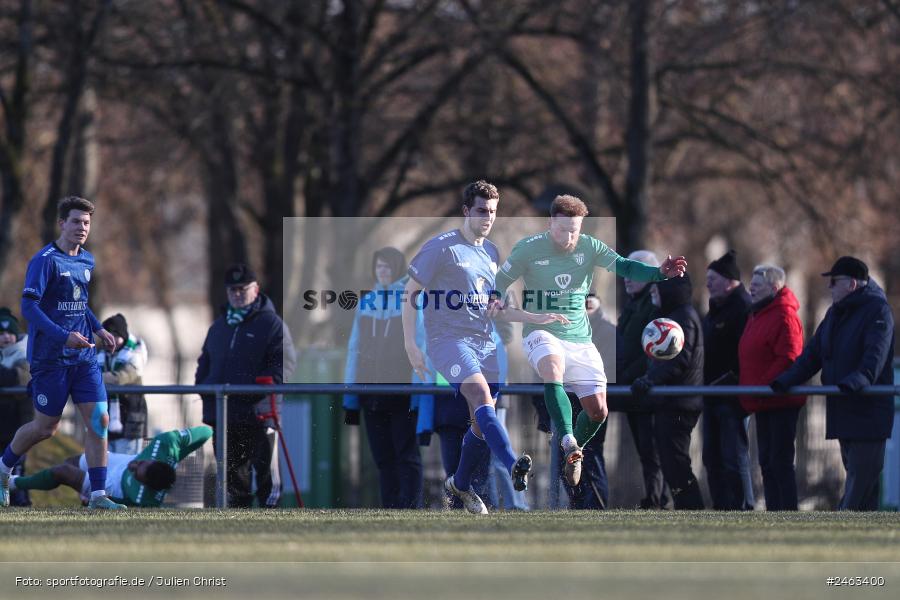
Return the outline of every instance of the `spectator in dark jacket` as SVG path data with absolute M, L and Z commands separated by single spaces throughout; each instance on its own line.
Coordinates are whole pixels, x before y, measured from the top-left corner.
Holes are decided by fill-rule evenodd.
M 654 435 L 659 453 L 664 477 L 671 491 L 676 509 L 702 510 L 704 506 L 702 495 L 691 465 L 690 450 L 691 434 L 698 421 L 703 405 L 701 397 L 696 395 L 667 397 L 652 397 L 650 403 L 654 410 Z M 682 351 L 669 361 L 653 360 L 646 374 L 633 382 L 631 388 L 634 395 L 639 399 L 645 398 L 653 385 L 673 385 L 696 386 L 702 385 L 704 352 L 701 321 L 698 314 L 691 304 L 692 287 L 690 277 L 686 274 L 682 277 L 677 277 L 653 284 L 658 292 L 659 316 L 674 320 L 683 328 L 685 341 Z
M 27 386 L 31 378 L 29 364 L 26 359 L 27 335 L 20 336 L 20 329 L 18 320 L 7 307 L 1 307 L 0 312 L 0 387 Z M 8 396 L 0 396 L 0 444 L 7 445 L 11 442 L 18 428 L 34 419 L 33 401 L 27 393 Z M 10 490 L 10 505 L 15 506 L 31 506 L 28 490 Z M 23 456 L 10 473 L 14 476 L 24 475 L 26 456 Z
M 752 303 L 750 315 L 739 345 L 740 385 L 767 385 L 778 375 L 790 367 L 802 351 L 803 341 L 802 325 L 798 313 L 799 303 L 791 290 L 785 286 L 785 273 L 779 266 L 759 265 L 754 270 L 750 285 Z M 796 429 L 800 411 L 806 400 L 805 396 L 789 396 L 777 398 L 758 398 L 743 395 L 739 400 L 746 411 L 755 413 L 759 462 L 761 467 L 767 511 L 797 510 L 798 504 L 794 462 Z
M 385 247 L 375 252 L 372 261 L 372 276 L 375 281 L 373 303 L 361 302 L 356 312 L 348 347 L 348 356 L 345 372 L 345 382 L 367 384 L 409 384 L 412 379 L 412 369 L 405 351 L 400 306 L 393 301 L 394 294 L 401 294 L 405 288 L 407 267 L 405 257 L 394 247 Z M 348 424 L 358 424 L 360 406 L 363 411 L 367 436 L 374 461 L 378 469 L 382 506 L 389 509 L 408 509 L 422 507 L 423 473 L 416 434 L 417 413 L 411 404 L 411 396 L 407 394 L 344 396 L 345 420 Z
M 714 510 L 752 510 L 754 502 L 750 469 L 748 427 L 749 417 L 735 397 L 716 396 L 704 398 L 703 417 L 703 459 Z M 709 294 L 709 311 L 703 319 L 704 353 L 704 385 L 735 385 L 738 381 L 738 344 L 745 325 L 751 302 L 750 297 L 740 280 L 741 276 L 736 260 L 736 251 L 732 250 L 708 265 L 706 284 Z
M 860 391 L 871 385 L 893 385 L 894 319 L 884 292 L 869 276 L 868 267 L 860 259 L 847 256 L 838 259 L 830 270 L 822 275 L 828 278 L 833 303 L 795 364 L 772 382 L 773 390 L 782 392 L 791 386 L 802 383 L 821 370 L 823 385 L 837 385 L 845 395 L 828 397 L 826 405 L 826 439 L 838 439 L 847 476 L 844 493 L 838 508 L 842 510 L 876 510 L 878 504 L 886 441 L 891 435 L 894 414 L 892 397 L 859 395 Z
M 257 377 L 270 376 L 278 385 L 292 372 L 295 364 L 295 354 L 289 332 L 276 312 L 272 301 L 260 291 L 256 275 L 247 265 L 238 263 L 227 268 L 225 280 L 228 302 L 222 313 L 211 326 L 204 342 L 195 377 L 195 384 L 254 384 Z M 262 395 L 229 395 L 227 403 L 227 462 L 229 506 L 250 508 L 252 504 L 251 482 L 256 478 L 256 496 L 259 506 L 276 507 L 280 498 L 280 482 L 277 459 L 277 432 L 256 416 L 269 412 L 269 400 Z M 215 396 L 203 396 L 203 422 L 217 429 L 223 425 L 216 422 Z
M 651 285 L 646 282 L 640 282 L 624 278 L 625 290 L 629 297 L 619 318 L 617 326 L 621 338 L 622 350 L 617 356 L 617 383 L 624 385 L 630 385 L 647 371 L 648 359 L 643 349 L 641 339 L 644 327 L 656 316 L 657 310 L 651 299 Z M 671 496 L 662 473 L 659 455 L 653 435 L 653 412 L 631 410 L 626 413 L 628 425 L 641 463 L 645 496 L 640 502 L 640 508 L 646 509 L 669 508 L 671 504 Z M 638 250 L 630 254 L 627 258 L 658 266 L 659 261 L 655 254 L 646 250 Z

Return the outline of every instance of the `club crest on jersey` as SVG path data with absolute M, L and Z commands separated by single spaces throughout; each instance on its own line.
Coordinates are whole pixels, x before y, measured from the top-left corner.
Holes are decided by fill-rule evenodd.
M 78 300 L 80 299 L 81 295 L 81 289 L 79 284 L 73 282 L 73 299 L 77 301 Z
M 566 289 L 571 282 L 572 278 L 570 274 L 565 273 L 556 275 L 555 280 L 556 284 L 562 289 Z
M 476 290 L 480 293 L 484 293 L 485 288 L 487 280 L 483 277 L 478 277 L 475 282 L 475 286 Z
M 450 368 L 450 373 L 451 377 L 456 377 L 460 374 L 461 370 L 461 368 L 459 364 L 455 364 Z
M 37 403 L 41 406 L 45 406 L 48 404 L 48 400 L 47 396 L 43 394 L 39 394 L 36 399 Z
M 584 253 L 578 253 L 574 255 L 574 259 L 576 263 L 576 264 L 580 266 L 584 264 L 585 258 L 585 257 Z
M 85 269 L 84 273 L 85 281 L 89 282 L 91 278 L 91 272 L 89 269 Z

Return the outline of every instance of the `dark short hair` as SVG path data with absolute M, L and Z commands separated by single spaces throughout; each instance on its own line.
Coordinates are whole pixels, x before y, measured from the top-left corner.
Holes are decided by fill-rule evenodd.
M 585 203 L 580 199 L 572 195 L 559 195 L 553 201 L 550 208 L 550 217 L 561 215 L 571 217 L 579 216 L 583 217 L 588 215 L 588 209 Z
M 483 180 L 479 180 L 467 185 L 463 192 L 463 204 L 468 208 L 472 208 L 475 202 L 475 198 L 480 197 L 488 200 L 493 199 L 499 199 L 499 193 L 497 187 Z
M 159 461 L 155 461 L 147 467 L 146 474 L 146 485 L 155 490 L 168 490 L 174 485 L 176 478 L 176 473 L 174 468 L 170 465 L 164 462 Z
M 76 196 L 67 196 L 59 201 L 58 206 L 58 212 L 59 220 L 66 221 L 71 210 L 78 210 L 91 215 L 94 213 L 95 207 L 93 203 L 83 198 Z

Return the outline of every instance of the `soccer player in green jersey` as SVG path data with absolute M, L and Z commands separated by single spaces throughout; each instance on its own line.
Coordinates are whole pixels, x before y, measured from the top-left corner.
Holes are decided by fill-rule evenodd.
M 597 239 L 580 233 L 583 219 L 588 213 L 586 204 L 574 196 L 564 195 L 555 198 L 551 206 L 549 230 L 518 242 L 496 275 L 496 290 L 504 297 L 509 286 L 519 278 L 525 280 L 521 307 L 527 311 L 560 313 L 568 318 L 568 323 L 555 322 L 544 325 L 525 324 L 523 331 L 524 349 L 530 363 L 543 380 L 545 402 L 552 420 L 561 438 L 560 442 L 566 458 L 565 475 L 569 485 L 577 485 L 580 478 L 584 444 L 592 438 L 607 417 L 606 378 L 602 360 L 591 338 L 591 329 L 585 309 L 586 296 L 591 290 L 594 267 L 599 267 L 636 281 L 658 281 L 685 274 L 687 264 L 684 257 L 668 257 L 659 268 L 624 258 Z M 572 409 L 566 394 L 568 389 L 579 398 L 583 409 L 573 427 Z
M 154 437 L 143 451 L 138 454 L 127 454 L 109 453 L 106 489 L 111 499 L 128 506 L 147 507 L 160 507 L 176 479 L 175 466 L 186 457 L 199 448 L 212 437 L 213 431 L 210 426 L 199 426 L 194 428 L 164 432 Z M 80 493 L 83 499 L 90 494 L 90 489 L 85 454 L 68 458 L 65 462 L 29 476 L 15 477 L 10 480 L 11 489 L 50 490 L 65 484 Z

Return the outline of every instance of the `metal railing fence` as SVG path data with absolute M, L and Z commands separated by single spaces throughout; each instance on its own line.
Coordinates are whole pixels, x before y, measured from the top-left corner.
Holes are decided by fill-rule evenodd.
M 261 395 L 265 394 L 316 395 L 337 396 L 347 394 L 387 395 L 404 394 L 450 395 L 454 393 L 453 388 L 447 386 L 400 384 L 297 384 L 255 385 L 209 384 L 205 385 L 187 385 L 107 386 L 108 394 L 145 394 L 208 395 L 215 396 L 217 409 L 217 423 L 227 423 L 227 396 L 232 395 Z M 647 395 L 665 397 L 684 396 L 723 397 L 746 395 L 761 397 L 781 396 L 766 386 L 732 386 L 655 386 Z M 227 507 L 227 428 L 218 427 L 216 433 L 216 505 L 220 508 Z M 632 395 L 629 386 L 612 385 L 607 388 L 609 410 L 626 412 L 638 410 L 624 399 Z M 846 395 L 836 386 L 818 386 L 806 385 L 792 387 L 784 394 L 810 396 L 839 396 Z M 531 396 L 543 394 L 543 386 L 532 384 L 503 385 L 502 392 L 507 396 Z M 875 396 L 900 396 L 900 385 L 879 385 L 867 387 L 856 395 Z M 28 393 L 24 386 L 0 387 L 0 396 Z

